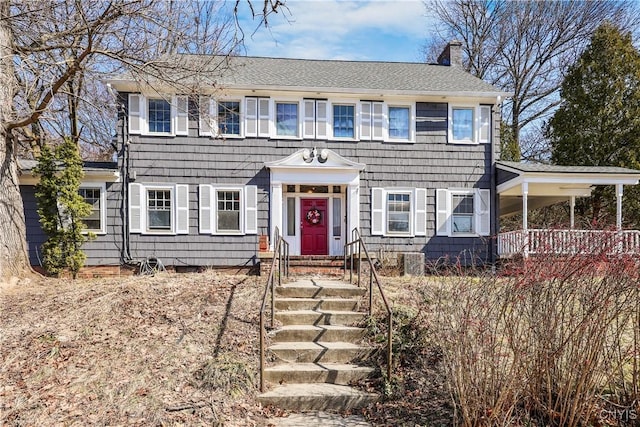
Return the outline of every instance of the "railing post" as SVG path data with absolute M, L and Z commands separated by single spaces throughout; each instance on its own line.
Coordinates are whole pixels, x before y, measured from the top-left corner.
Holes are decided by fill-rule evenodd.
M 350 269 L 349 280 L 350 284 L 353 283 L 353 269 L 354 251 L 353 246 L 350 246 Z
M 357 259 L 358 265 L 358 287 L 360 287 L 361 283 L 361 264 L 362 266 L 361 259 L 361 237 L 359 237 L 358 244 L 358 261 Z
M 281 285 L 282 269 L 282 249 L 279 245 L 278 254 L 278 285 Z
M 390 310 L 388 313 L 388 328 L 387 359 L 387 375 L 388 381 L 391 381 L 392 369 L 392 344 L 393 334 L 392 330 L 393 324 L 392 312 Z
M 373 267 L 370 263 L 369 287 L 369 316 L 372 316 L 373 298 Z
M 271 327 L 273 327 L 275 323 L 275 302 L 274 293 L 275 293 L 274 289 L 274 287 L 275 289 L 273 277 L 270 284 L 271 304 Z
M 265 369 L 265 346 L 264 339 L 265 341 L 264 332 L 264 327 L 265 329 L 264 320 L 264 313 L 265 312 L 261 311 L 260 316 L 260 391 L 264 393 L 265 387 L 264 371 Z

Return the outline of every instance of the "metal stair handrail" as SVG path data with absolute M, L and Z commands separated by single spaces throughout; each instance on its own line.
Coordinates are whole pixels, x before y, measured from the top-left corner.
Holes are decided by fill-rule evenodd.
M 289 245 L 281 235 L 277 226 L 274 233 L 274 248 L 273 257 L 262 300 L 260 312 L 260 391 L 265 392 L 265 384 L 264 375 L 266 360 L 265 350 L 266 336 L 265 314 L 267 307 L 267 298 L 270 294 L 271 300 L 271 304 L 270 327 L 273 328 L 275 317 L 275 280 L 276 262 L 278 270 L 278 285 L 282 285 L 282 276 L 288 277 L 289 273 Z
M 349 282 L 352 283 L 354 272 L 354 256 L 357 255 L 358 262 L 357 275 L 357 286 L 360 287 L 361 279 L 362 253 L 365 257 L 365 261 L 369 264 L 369 316 L 372 316 L 373 304 L 373 283 L 375 282 L 379 291 L 387 313 L 388 322 L 387 345 L 387 380 L 391 381 L 392 365 L 392 336 L 393 317 L 391 308 L 382 288 L 381 283 L 373 262 L 370 256 L 365 243 L 358 229 L 354 228 L 352 231 L 352 240 L 344 245 L 344 269 L 346 274 L 347 265 L 347 261 L 350 257 L 349 268 Z

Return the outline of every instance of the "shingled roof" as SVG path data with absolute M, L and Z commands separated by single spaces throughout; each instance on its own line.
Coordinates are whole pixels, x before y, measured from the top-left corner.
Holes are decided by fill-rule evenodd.
M 508 95 L 482 80 L 475 77 L 456 66 L 420 63 L 361 61 L 295 59 L 260 57 L 204 57 L 195 55 L 181 56 L 183 64 L 191 61 L 201 67 L 204 62 L 208 62 L 210 69 L 215 70 L 207 77 L 218 87 L 244 89 L 276 89 L 327 92 L 355 92 L 359 93 L 452 96 L 458 95 L 491 97 Z M 125 76 L 119 76 L 109 82 L 117 89 L 123 91 L 131 90 L 132 79 Z
M 233 57 L 230 63 L 232 72 L 223 75 L 221 82 L 224 86 L 257 87 L 280 87 L 326 89 L 356 89 L 368 91 L 387 91 L 415 93 L 443 93 L 472 92 L 498 95 L 500 91 L 482 80 L 475 77 L 458 67 L 420 63 L 324 60 L 291 59 L 252 57 Z
M 553 165 L 537 163 L 525 163 L 506 161 L 496 161 L 497 166 L 504 166 L 521 172 L 530 173 L 579 174 L 583 173 L 590 174 L 619 174 L 640 175 L 640 171 L 621 167 L 605 166 L 569 166 Z

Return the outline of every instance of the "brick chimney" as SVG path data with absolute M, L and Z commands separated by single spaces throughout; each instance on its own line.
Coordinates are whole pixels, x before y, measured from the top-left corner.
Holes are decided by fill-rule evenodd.
M 451 66 L 462 67 L 462 42 L 455 40 L 453 40 L 447 44 L 447 45 L 439 56 L 437 62 L 438 64 L 442 65 Z

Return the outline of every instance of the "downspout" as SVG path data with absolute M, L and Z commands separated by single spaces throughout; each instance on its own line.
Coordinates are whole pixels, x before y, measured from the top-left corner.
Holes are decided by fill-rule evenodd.
M 121 253 L 121 261 L 125 264 L 131 263 L 129 233 L 128 190 L 130 180 L 129 149 L 128 118 L 124 104 L 120 104 L 120 113 L 122 118 L 121 127 L 122 142 L 121 155 L 122 159 L 121 170 L 121 176 L 123 177 L 121 191 L 121 200 L 120 213 L 122 224 L 122 237 L 123 245 Z
M 489 239 L 490 263 L 492 267 L 492 270 L 495 270 L 497 261 L 497 242 L 499 226 L 499 220 L 498 216 L 499 208 L 499 196 L 497 193 L 497 172 L 495 163 L 496 159 L 495 150 L 496 150 L 495 127 L 495 120 L 494 116 L 496 108 L 494 108 L 492 112 L 492 118 L 494 130 L 491 135 L 490 154 L 491 180 L 490 179 L 491 190 L 493 197 L 493 202 L 490 207 L 491 223 L 491 233 L 492 238 Z M 501 96 L 497 96 L 495 106 L 501 110 L 500 104 L 501 102 Z

